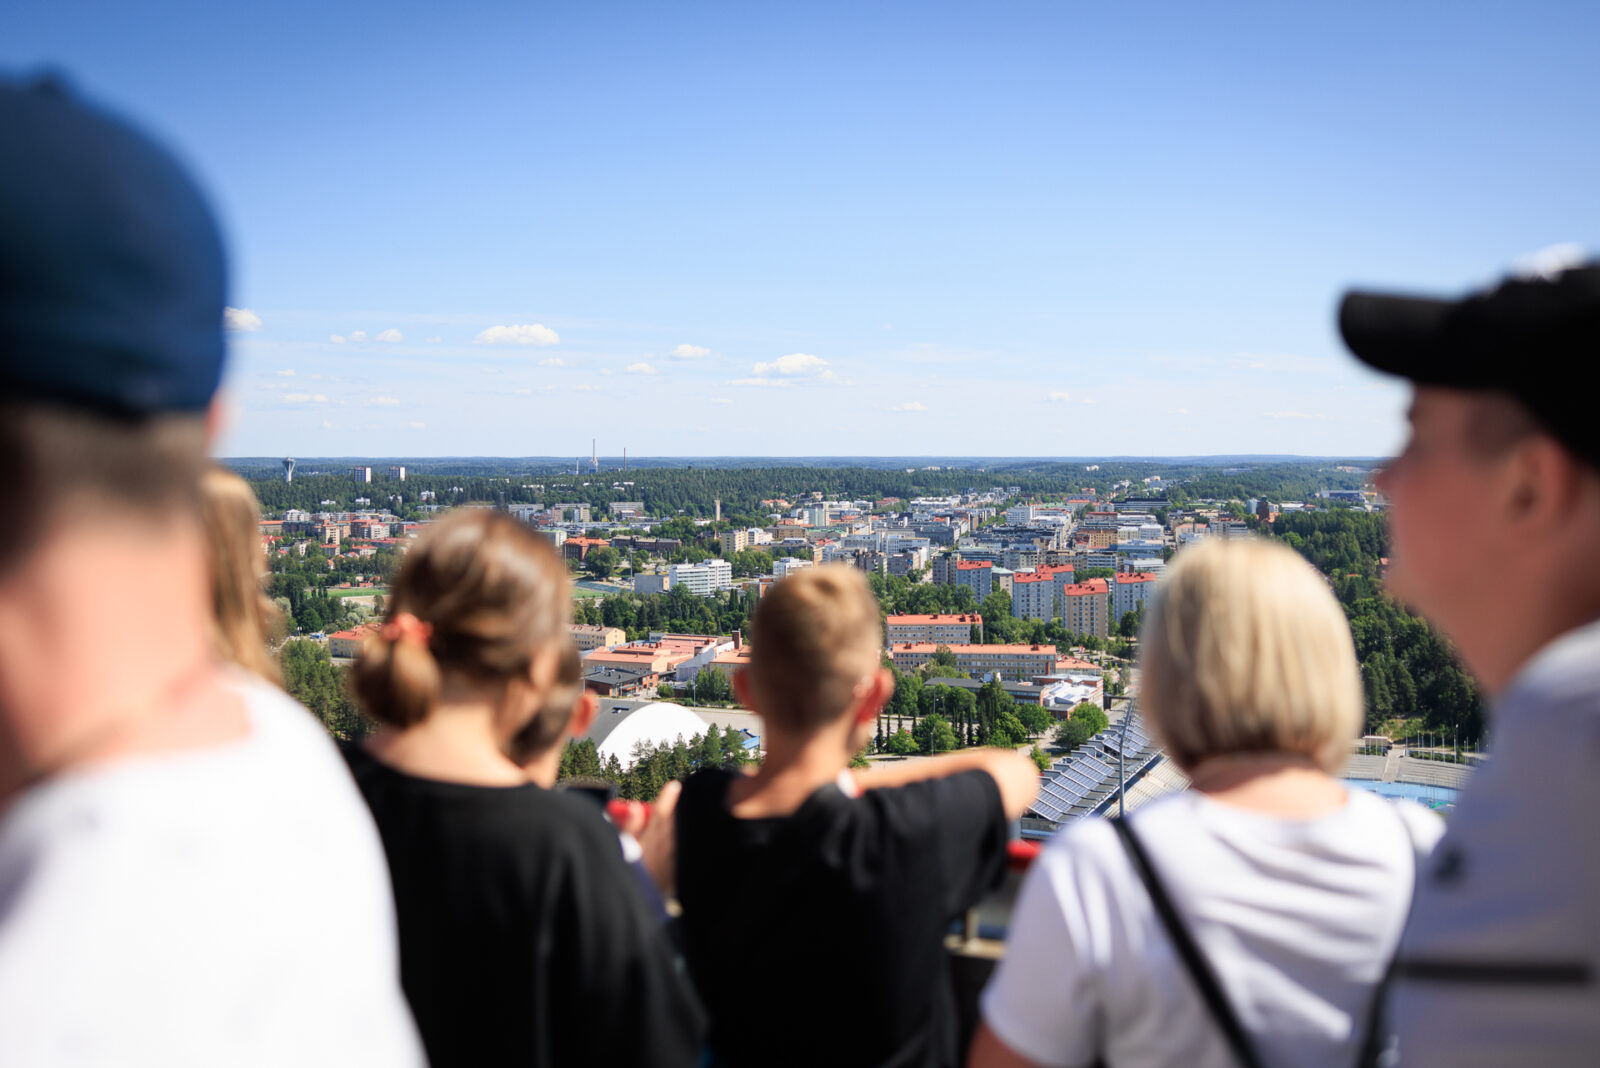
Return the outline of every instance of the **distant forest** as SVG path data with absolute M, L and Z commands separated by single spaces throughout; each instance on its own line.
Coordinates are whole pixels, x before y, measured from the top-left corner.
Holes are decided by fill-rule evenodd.
M 357 482 L 346 465 L 320 461 L 297 468 L 293 482 L 285 482 L 280 468 L 262 462 L 234 461 L 235 468 L 250 479 L 265 509 L 275 516 L 290 508 L 313 510 L 330 506 L 351 511 L 360 497 L 412 516 L 424 490 L 434 493 L 434 504 L 590 504 L 598 520 L 613 501 L 641 501 L 648 515 L 710 517 L 720 499 L 724 518 L 767 514 L 760 501 L 781 497 L 795 502 L 817 491 L 827 499 L 904 499 L 1017 486 L 1020 497 L 1060 497 L 1086 491 L 1107 495 L 1118 482 L 1130 481 L 1132 496 L 1162 498 L 1175 505 L 1196 499 L 1260 498 L 1275 501 L 1307 499 L 1322 489 L 1359 489 L 1368 477 L 1359 471 L 1340 471 L 1336 461 L 1278 462 L 1224 466 L 1210 463 L 1098 462 L 1098 470 L 1085 470 L 1094 464 L 1041 461 L 1015 468 L 951 468 L 941 465 L 939 470 L 855 466 L 707 467 L 662 467 L 572 474 L 524 468 L 512 474 L 499 473 L 509 461 L 462 462 L 454 473 L 408 468 L 405 482 L 387 477 L 387 468 L 373 464 L 373 483 Z M 1143 479 L 1155 476 L 1162 481 L 1145 486 Z

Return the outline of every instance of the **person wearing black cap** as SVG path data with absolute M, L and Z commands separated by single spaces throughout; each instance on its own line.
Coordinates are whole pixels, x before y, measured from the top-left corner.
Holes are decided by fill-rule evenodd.
M 199 491 L 223 356 L 224 252 L 211 212 L 190 178 L 168 153 L 124 123 L 79 103 L 59 85 L 0 83 L 0 455 L 9 511 L 0 531 L 0 1065 L 421 1064 L 421 1050 L 399 986 L 393 908 L 380 841 L 335 749 L 314 719 L 275 688 L 220 661 L 213 643 Z
M 1495 752 L 1463 792 L 1447 831 L 1419 878 L 1414 908 L 1396 963 L 1390 1013 L 1403 1065 L 1591 1064 L 1600 1050 L 1600 728 L 1600 429 L 1583 373 L 1600 355 L 1600 265 L 1590 262 L 1519 278 L 1460 300 L 1436 300 L 1362 292 L 1347 293 L 1338 315 L 1342 333 L 1353 354 L 1378 370 L 1405 377 L 1414 385 L 1408 445 L 1376 481 L 1390 502 L 1390 590 L 1433 620 L 1491 696 Z

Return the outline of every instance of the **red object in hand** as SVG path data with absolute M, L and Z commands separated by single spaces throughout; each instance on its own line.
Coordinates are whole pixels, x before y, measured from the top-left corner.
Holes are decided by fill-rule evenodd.
M 648 826 L 653 813 L 653 807 L 650 803 L 632 801 L 621 799 L 614 799 L 606 803 L 606 813 L 613 823 L 624 830 L 629 830 L 632 822 L 639 819 L 638 827 L 630 832 L 636 834 L 640 833 Z
M 1017 839 L 1009 841 L 1006 848 L 1007 856 L 1007 866 L 1010 871 L 1019 873 L 1026 871 L 1041 852 L 1041 846 L 1035 842 Z

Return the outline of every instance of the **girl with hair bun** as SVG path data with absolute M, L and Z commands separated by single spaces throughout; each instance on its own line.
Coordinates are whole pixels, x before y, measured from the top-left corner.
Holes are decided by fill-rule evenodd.
M 390 865 L 399 916 L 402 982 L 434 1068 L 498 1063 L 549 1066 L 576 1064 L 690 1065 L 700 1060 L 700 1012 L 677 975 L 668 947 L 621 855 L 618 837 L 593 804 L 534 784 L 506 752 L 556 690 L 572 600 L 566 569 L 550 543 L 503 514 L 473 509 L 441 520 L 411 551 L 394 584 L 384 626 L 369 642 L 353 674 L 358 699 L 379 730 L 344 752 L 378 825 Z

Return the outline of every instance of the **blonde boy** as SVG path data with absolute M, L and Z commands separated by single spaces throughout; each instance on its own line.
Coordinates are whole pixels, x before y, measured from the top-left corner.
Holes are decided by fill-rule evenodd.
M 882 627 L 878 605 L 860 571 L 832 565 L 800 572 L 774 585 L 752 619 L 750 667 L 734 680 L 740 699 L 763 718 L 766 759 L 752 775 L 703 770 L 687 782 L 678 809 L 678 883 L 687 963 L 711 1018 L 712 1062 L 724 1065 L 951 1065 L 959 1060 L 943 937 L 953 919 L 974 903 L 1002 872 L 1007 821 L 1019 817 L 1035 795 L 1039 775 L 1029 759 L 1018 752 L 989 749 L 858 772 L 846 770 L 893 691 L 892 675 L 880 666 Z M 780 1029 L 752 1024 L 776 1010 L 805 1025 Z

